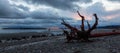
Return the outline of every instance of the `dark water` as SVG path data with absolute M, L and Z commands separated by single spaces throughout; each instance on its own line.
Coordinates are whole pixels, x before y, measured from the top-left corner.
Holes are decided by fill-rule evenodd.
M 62 31 L 60 30 L 53 30 L 49 31 L 44 29 L 37 30 L 33 29 L 26 29 L 28 30 L 21 29 L 23 30 L 19 29 L 2 29 L 1 28 L 0 33 L 15 33 L 28 32 L 39 32 L 37 33 L 42 32 L 50 32 L 56 34 L 62 33 Z

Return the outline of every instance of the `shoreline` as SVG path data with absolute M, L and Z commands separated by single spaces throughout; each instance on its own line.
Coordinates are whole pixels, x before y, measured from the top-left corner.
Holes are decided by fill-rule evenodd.
M 52 31 L 49 32 L 48 31 L 44 32 L 26 32 L 12 33 L 0 33 L 0 40 L 15 40 L 26 39 L 36 38 L 39 37 L 37 38 L 42 37 L 57 36 L 62 36 L 63 32 L 62 34 L 62 31 L 57 31 L 55 35 L 53 32 L 55 31 L 50 32 Z M 104 32 L 108 33 L 106 32 L 112 32 L 114 30 L 117 32 L 120 32 L 120 30 L 113 29 L 96 29 L 92 31 L 92 34 L 97 33 L 104 33 L 102 32 L 106 33 Z M 61 33 L 60 34 L 60 32 L 61 32 Z
M 17 53 L 15 52 L 20 53 L 25 53 L 23 52 L 28 53 L 30 52 L 31 53 L 118 53 L 120 52 L 119 48 L 120 50 L 120 42 L 119 40 L 120 36 L 109 36 L 103 37 L 93 38 L 89 39 L 93 41 L 94 42 L 78 42 L 74 41 L 70 43 L 65 43 L 66 39 L 65 41 L 65 36 L 53 36 L 49 37 L 44 37 L 42 40 L 42 37 L 35 39 L 37 38 L 28 40 L 22 40 L 14 42 L 9 42 L 3 43 L 1 44 L 0 42 L 0 53 Z
M 92 42 L 81 42 L 73 41 L 70 43 L 65 43 L 66 41 L 65 36 L 58 34 L 60 35 L 52 35 L 52 37 L 50 33 L 50 37 L 46 32 L 44 33 L 39 33 L 33 32 L 35 33 L 31 32 L 28 32 L 30 33 L 17 33 L 7 34 L 6 36 L 9 38 L 14 37 L 16 38 L 9 39 L 5 40 L 7 39 L 2 40 L 0 43 L 0 53 L 30 53 L 28 52 L 33 53 L 99 53 L 97 52 L 102 53 L 106 53 L 117 52 L 119 53 L 120 45 L 119 46 L 120 42 L 120 35 L 116 36 L 115 35 L 102 37 L 90 38 L 90 40 L 94 41 Z M 113 28 L 111 31 L 111 29 L 109 30 L 94 30 L 92 33 L 112 32 Z M 21 39 L 15 39 L 18 38 L 19 38 Z M 43 34 L 45 34 L 47 35 L 43 35 Z M 120 31 L 120 30 L 116 30 L 119 31 Z M 7 36 L 9 35 L 10 37 Z M 4 37 L 1 37 L 1 39 L 2 38 Z M 41 36 L 42 34 L 43 36 Z M 19 37 L 23 37 L 21 38 Z M 5 35 L 3 35 L 2 35 L 3 36 Z

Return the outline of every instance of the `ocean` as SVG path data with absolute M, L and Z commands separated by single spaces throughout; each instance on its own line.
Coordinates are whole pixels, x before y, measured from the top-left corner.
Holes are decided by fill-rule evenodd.
M 4 33 L 2 34 L 8 33 L 6 34 L 11 33 L 21 33 L 34 32 L 39 32 L 37 33 L 44 32 L 49 32 L 55 34 L 61 34 L 63 32 L 60 30 L 53 30 L 49 31 L 44 29 L 0 29 L 0 34 Z

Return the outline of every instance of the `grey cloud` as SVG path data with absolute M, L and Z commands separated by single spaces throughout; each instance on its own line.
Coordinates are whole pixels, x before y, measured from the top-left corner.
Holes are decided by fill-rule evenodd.
M 44 12 L 38 11 L 34 11 L 30 13 L 30 17 L 41 19 L 50 18 L 50 17 L 54 17 L 54 15 L 52 15 L 52 12 Z
M 15 27 L 13 26 L 20 27 L 26 26 L 29 27 L 34 26 L 45 27 L 58 26 L 60 26 L 62 21 L 60 19 L 46 18 L 46 17 L 43 19 L 38 19 L 32 18 L 18 19 L 1 19 L 0 22 L 1 23 L 0 26 L 5 27 L 13 27 L 11 26 Z M 67 20 L 68 20 L 68 18 L 66 18 Z M 69 21 L 70 19 L 69 17 Z M 64 18 L 65 18 L 65 17 L 64 16 Z
M 79 2 L 84 3 L 89 3 L 93 1 L 91 0 L 79 0 Z
M 4 6 L 5 4 L 5 0 L 1 0 L 4 1 L 2 5 L 0 2 L 1 5 L 0 6 L 2 6 L 2 10 L 1 8 L 0 11 L 3 11 L 0 16 L 1 19 L 2 17 L 3 20 L 0 21 L 1 25 L 0 23 L 0 26 L 4 26 L 2 27 L 7 26 L 5 27 L 10 26 L 14 26 L 12 27 L 17 26 L 17 27 L 20 26 L 26 26 L 26 25 L 30 27 L 31 25 L 34 26 L 38 26 L 36 25 L 40 26 L 44 27 L 44 26 L 48 27 L 51 26 L 55 26 L 60 25 L 61 21 L 61 20 L 58 19 L 62 19 L 60 17 L 56 15 L 56 13 L 50 10 L 45 10 L 47 11 L 41 10 L 42 11 L 36 10 L 32 12 L 28 13 L 28 16 L 26 16 L 26 13 L 24 12 L 19 11 L 17 8 L 24 9 L 22 10 L 26 11 L 29 9 L 27 7 L 20 5 L 18 6 L 14 5 L 10 5 L 7 0 L 6 3 L 7 1 L 7 6 Z M 30 18 L 26 19 L 26 17 L 32 17 L 31 18 L 33 19 L 28 19 Z M 9 19 L 7 19 L 5 18 L 9 18 Z M 5 21 L 4 18 L 6 19 Z M 13 19 L 10 18 L 15 18 Z M 20 19 L 17 19 L 18 18 Z
M 77 2 L 86 3 L 92 2 L 92 0 L 24 0 L 30 4 L 34 4 L 32 3 L 36 4 L 40 4 L 49 6 L 60 9 L 66 10 L 70 9 L 68 10 L 72 10 L 78 8 L 78 6 L 74 4 L 73 3 L 73 2 Z
M 116 2 L 120 2 L 120 0 L 109 0 L 107 1 Z
M 105 7 L 104 9 L 103 4 L 98 2 L 98 3 L 93 4 L 93 5 L 86 8 L 87 13 L 96 13 L 100 15 L 105 15 L 106 14 Z
M 113 22 L 115 24 L 120 24 L 120 17 L 117 17 L 112 19 L 108 22 Z
M 24 11 L 28 11 L 29 9 L 29 8 L 22 5 L 18 5 L 20 6 L 15 6 L 17 7 L 24 10 Z
M 0 12 L 1 10 L 0 15 L 0 19 L 3 15 L 3 17 L 6 16 L 6 18 L 14 18 L 16 19 L 16 21 L 13 19 L 10 20 L 12 21 L 8 20 L 1 20 L 0 23 L 9 24 L 4 26 L 18 26 L 16 27 L 21 26 L 28 26 L 26 27 L 35 26 L 45 27 L 56 26 L 61 26 L 60 23 L 61 23 L 61 19 L 69 20 L 68 21 L 68 23 L 71 23 L 73 25 L 80 25 L 80 22 L 82 21 L 77 22 L 73 22 L 72 23 L 73 19 L 69 18 L 63 16 L 62 19 L 59 15 L 58 16 L 56 12 L 54 12 L 54 9 L 50 10 L 50 9 L 45 10 L 47 9 L 42 9 L 41 11 L 41 9 L 30 12 L 28 12 L 29 8 L 25 6 L 21 5 L 17 6 L 18 5 L 14 5 L 8 4 L 10 3 L 6 0 L 0 0 Z M 40 5 L 44 5 L 53 7 L 53 8 L 62 9 L 62 11 L 69 10 L 73 9 L 77 7 L 77 5 L 73 4 L 73 2 L 88 3 L 93 1 L 91 0 L 50 0 L 52 1 L 48 0 L 24 0 L 30 4 L 37 5 L 35 4 Z M 97 13 L 100 18 L 100 19 L 105 16 L 112 15 L 120 13 L 120 10 L 110 11 L 106 11 L 102 3 L 96 3 L 92 5 L 85 9 L 86 12 L 90 14 Z M 17 9 L 18 8 L 23 9 L 25 11 L 27 12 L 22 12 Z M 30 17 L 33 19 L 26 19 L 26 17 Z M 21 20 L 17 19 L 15 18 L 19 18 L 23 20 Z M 115 19 L 112 20 L 116 20 L 118 17 Z M 120 20 L 119 18 L 118 21 Z
M 55 13 L 57 12 L 52 11 L 55 9 L 49 10 L 50 9 L 43 11 L 45 10 L 38 11 L 40 10 L 36 10 L 32 12 L 29 12 L 28 11 L 29 9 L 29 8 L 22 5 L 12 5 L 6 0 L 0 0 L 0 7 L 1 5 L 0 12 L 1 10 L 0 14 L 0 18 L 10 18 L 6 20 L 1 20 L 0 23 L 1 23 L 0 26 L 12 26 L 12 27 L 17 26 L 15 27 L 21 26 L 19 27 L 25 26 L 29 26 L 27 27 L 34 26 L 48 27 L 53 26 L 60 26 L 61 20 L 63 18 L 70 21 L 71 23 L 70 19 L 71 20 L 73 19 L 69 18 L 63 16 L 62 18 Z M 88 0 L 79 0 L 81 1 L 77 0 L 51 0 L 53 1 L 47 0 L 31 0 L 33 5 L 33 3 L 36 3 L 42 5 L 44 5 L 51 6 L 51 7 L 64 10 L 73 9 L 78 6 L 74 4 L 72 3 L 74 2 L 78 2 L 76 1 L 83 3 L 83 2 L 85 3 L 92 2 Z M 17 9 L 19 8 L 25 11 L 26 11 L 26 12 L 23 12 Z M 27 17 L 31 17 L 33 19 L 24 19 Z M 30 0 L 29 0 L 25 0 L 28 1 L 29 4 Z M 28 13 L 29 14 L 26 14 L 27 11 Z M 15 19 L 10 19 L 13 18 Z M 17 19 L 18 18 L 20 19 Z M 2 24 L 3 22 L 3 25 Z
M 20 18 L 22 18 L 26 16 L 25 14 L 17 9 L 13 6 L 9 4 L 8 0 L 0 0 L 0 18 L 17 18 L 15 19 Z
M 49 19 L 45 19 L 47 18 L 43 19 L 12 19 L 8 20 L 10 19 L 2 20 L 0 22 L 1 23 L 0 26 L 5 27 L 46 27 L 59 26 L 61 22 L 61 20 Z
M 103 21 L 108 19 L 106 17 L 106 16 L 117 15 L 115 14 L 120 14 L 120 10 L 118 10 L 106 11 L 104 6 L 102 5 L 104 4 L 97 2 L 99 3 L 92 4 L 94 5 L 87 7 L 89 8 L 86 8 L 87 13 L 90 14 L 97 13 L 99 18 L 99 21 L 102 21 L 100 24 L 100 25 L 104 25 L 112 23 L 117 23 L 115 24 L 119 23 L 115 20 L 117 19 L 118 20 L 120 20 L 120 19 L 117 18 L 120 18 L 115 16 L 116 17 L 112 17 L 112 19 L 108 21 L 104 22 Z M 109 21 L 110 21 L 110 22 L 109 23 Z M 105 24 L 103 24 L 103 23 L 104 23 Z
M 41 11 L 38 10 L 34 11 L 30 13 L 30 17 L 34 18 L 35 19 L 46 19 L 55 20 L 59 20 L 63 19 L 72 20 L 72 18 L 64 17 L 63 15 L 63 17 L 58 15 L 57 13 L 52 10 L 48 10 L 44 11 L 45 10 Z
M 0 0 L 0 16 L 7 16 L 12 13 L 11 10 L 11 8 L 7 0 Z
M 87 13 L 91 14 L 96 13 L 101 16 L 106 16 L 111 15 L 120 14 L 120 10 L 107 11 L 106 11 L 104 6 L 102 5 L 104 4 L 97 2 L 99 3 L 96 3 L 91 6 L 90 6 L 86 9 Z

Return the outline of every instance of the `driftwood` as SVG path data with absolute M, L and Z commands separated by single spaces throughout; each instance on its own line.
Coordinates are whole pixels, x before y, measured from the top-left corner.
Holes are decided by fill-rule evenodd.
M 85 17 L 83 16 L 77 11 L 78 15 L 80 16 L 82 20 L 81 19 L 81 24 L 80 28 L 81 30 L 78 29 L 74 27 L 67 23 L 62 19 L 62 23 L 60 24 L 62 24 L 68 28 L 68 30 L 69 28 L 71 32 L 64 30 L 63 30 L 65 35 L 66 35 L 67 42 L 70 42 L 72 40 L 78 40 L 79 41 L 80 40 L 89 41 L 89 38 L 99 37 L 112 35 L 116 35 L 120 34 L 120 32 L 118 32 L 115 30 L 114 30 L 111 32 L 104 33 L 106 32 L 102 33 L 98 33 L 92 34 L 90 33 L 97 27 L 98 23 L 98 19 L 97 14 L 93 14 L 93 15 L 95 18 L 95 23 L 91 26 L 87 20 L 88 29 L 86 31 L 84 25 Z
M 95 18 L 95 24 L 94 22 L 93 26 L 90 26 L 89 22 L 87 20 L 88 30 L 85 30 L 84 24 L 85 18 L 86 17 L 82 16 L 77 10 L 78 15 L 80 16 L 82 20 L 80 29 L 82 30 L 80 30 L 74 27 L 67 23 L 62 19 L 62 23 L 61 24 L 65 26 L 72 31 L 70 32 L 69 32 L 65 30 L 63 30 L 66 36 L 67 42 L 71 42 L 70 41 L 75 39 L 78 40 L 82 40 L 89 41 L 89 39 L 88 39 L 91 34 L 92 31 L 97 27 L 98 23 L 98 18 L 96 14 L 93 14 L 93 15 Z

